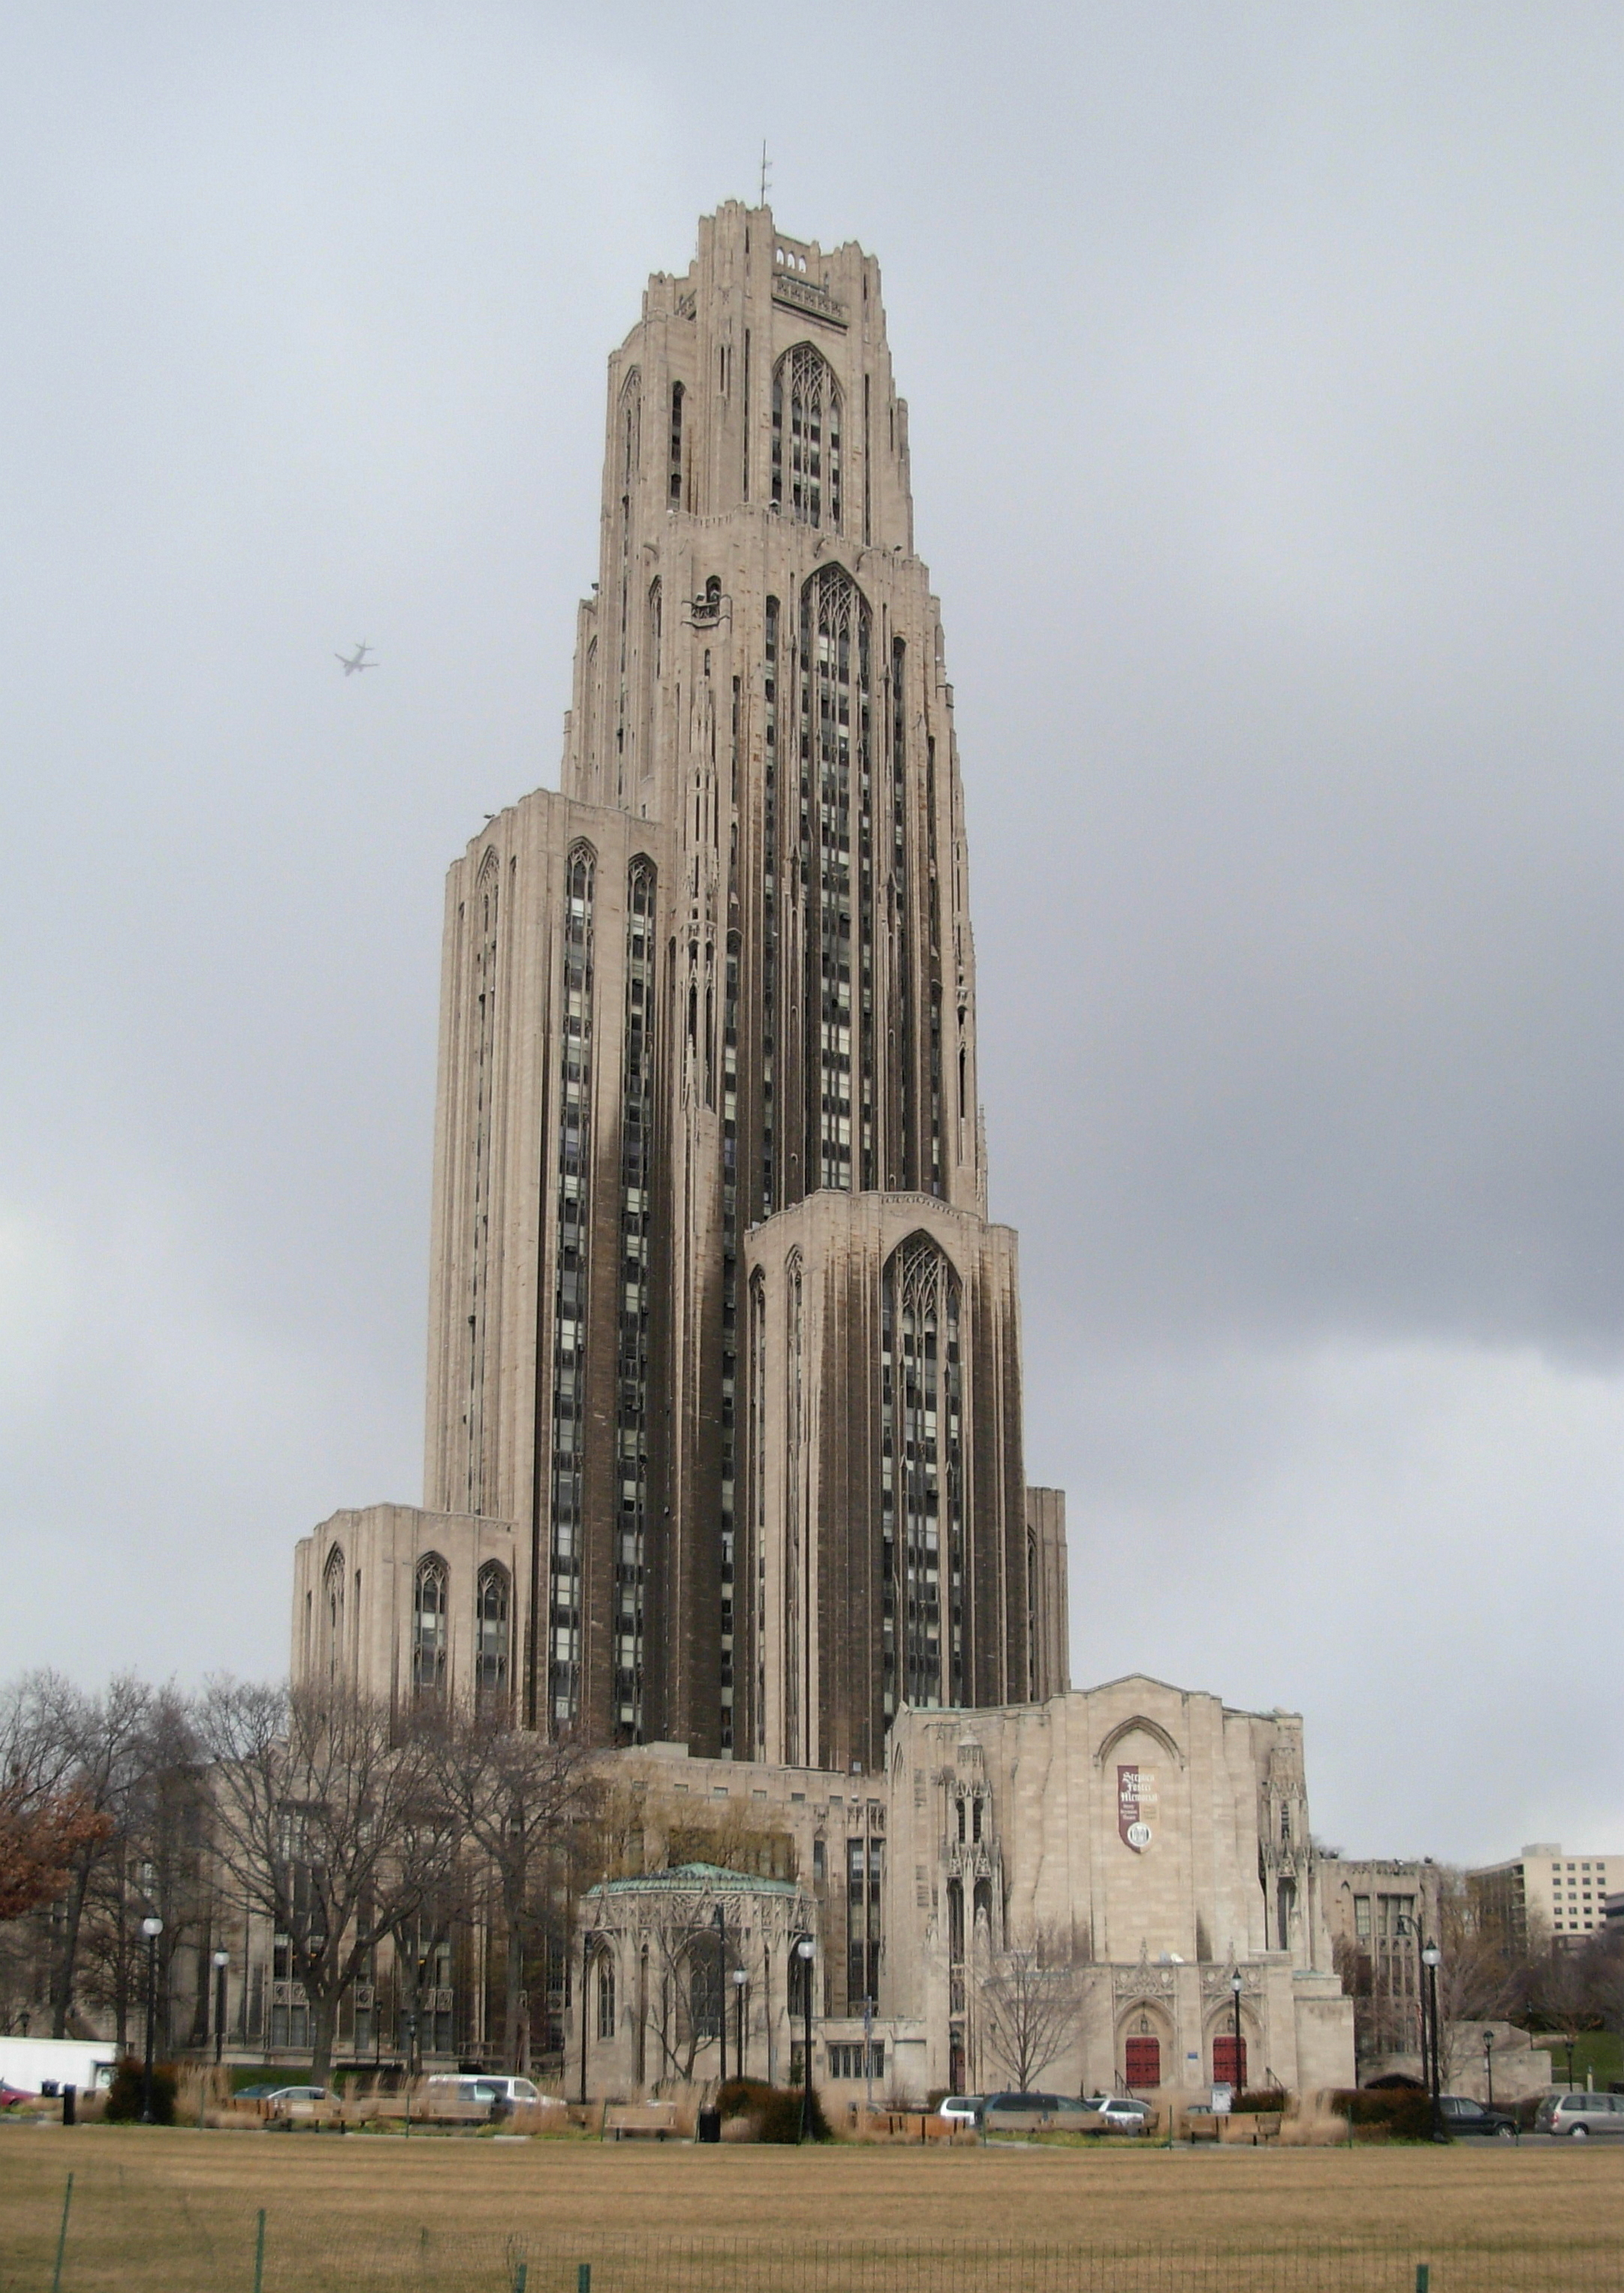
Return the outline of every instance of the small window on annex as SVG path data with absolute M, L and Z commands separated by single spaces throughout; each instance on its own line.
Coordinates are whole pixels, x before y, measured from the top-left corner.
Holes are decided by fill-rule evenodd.
M 415 1577 L 412 1639 L 412 1678 L 414 1691 L 419 1696 L 438 1696 L 446 1684 L 448 1569 L 443 1560 L 431 1553 L 419 1561 Z
M 507 1569 L 495 1560 L 482 1567 L 477 1581 L 475 1609 L 475 1694 L 480 1700 L 506 1695 L 510 1681 L 510 1580 Z

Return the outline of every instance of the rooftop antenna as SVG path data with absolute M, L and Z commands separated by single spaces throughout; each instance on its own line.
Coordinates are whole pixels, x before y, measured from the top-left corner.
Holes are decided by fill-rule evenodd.
M 759 205 L 764 208 L 767 203 L 771 176 L 771 168 L 767 142 L 764 138 L 761 152 Z

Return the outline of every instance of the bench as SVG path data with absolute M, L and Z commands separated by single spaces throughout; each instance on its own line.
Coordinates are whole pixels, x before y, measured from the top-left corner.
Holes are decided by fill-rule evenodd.
M 623 2138 L 646 2138 L 661 2141 L 679 2135 L 675 2102 L 649 2102 L 638 2103 L 605 2103 L 599 2136 L 612 2136 L 618 2141 Z

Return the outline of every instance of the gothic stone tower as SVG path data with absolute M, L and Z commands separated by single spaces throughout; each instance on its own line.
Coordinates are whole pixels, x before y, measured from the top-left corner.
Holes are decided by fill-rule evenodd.
M 515 1527 L 511 1691 L 525 1724 L 810 1765 L 874 1766 L 898 1707 L 1005 1704 L 1063 1688 L 1063 1523 L 1054 1495 L 1024 1488 L 1015 1236 L 987 1222 L 962 803 L 938 604 L 913 547 L 906 411 L 893 385 L 876 263 L 853 244 L 828 253 L 777 233 L 769 210 L 729 204 L 704 221 L 688 275 L 651 279 L 639 322 L 610 362 L 599 577 L 581 611 L 560 793 L 536 791 L 493 819 L 451 871 L 446 908 L 434 1223 L 426 1503 Z

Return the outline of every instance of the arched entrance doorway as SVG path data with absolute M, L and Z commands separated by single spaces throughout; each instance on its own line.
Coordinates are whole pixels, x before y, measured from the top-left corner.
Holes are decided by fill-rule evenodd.
M 1166 2066 L 1172 2062 L 1172 2031 L 1165 2015 L 1155 2006 L 1141 2001 L 1130 2006 L 1122 2016 L 1117 2029 L 1116 2060 L 1125 2090 L 1132 2093 L 1153 2092 L 1161 2086 L 1168 2072 Z

